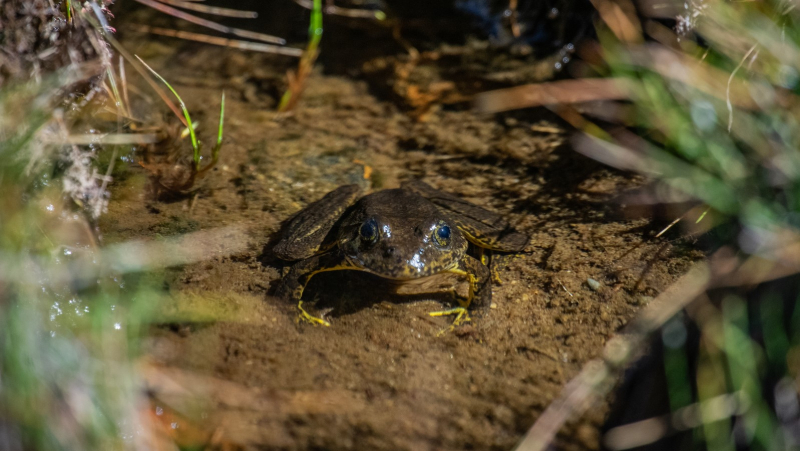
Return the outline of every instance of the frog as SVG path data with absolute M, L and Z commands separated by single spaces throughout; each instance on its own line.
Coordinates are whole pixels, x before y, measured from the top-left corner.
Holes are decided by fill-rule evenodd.
M 312 277 L 322 272 L 347 270 L 362 271 L 399 283 L 450 273 L 464 278 L 468 283 L 466 296 L 454 287 L 449 290 L 459 305 L 445 310 L 430 312 L 432 316 L 456 315 L 453 326 L 470 321 L 469 310 L 490 305 L 492 296 L 491 284 L 492 276 L 484 258 L 485 251 L 521 253 L 528 244 L 529 236 L 515 229 L 500 215 L 466 201 L 452 194 L 438 190 L 419 180 L 405 181 L 399 188 L 381 190 L 362 196 L 362 188 L 358 184 L 345 185 L 331 191 L 289 219 L 279 240 L 273 248 L 273 253 L 282 260 L 292 262 L 280 283 L 277 294 L 297 302 L 301 320 L 330 327 L 329 321 L 309 314 L 303 307 L 302 295 Z M 470 244 L 480 252 L 477 258 L 467 252 Z

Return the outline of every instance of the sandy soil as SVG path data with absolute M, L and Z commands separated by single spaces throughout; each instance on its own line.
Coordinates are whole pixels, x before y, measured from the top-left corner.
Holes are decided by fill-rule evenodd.
M 164 291 L 171 296 L 146 346 L 154 363 L 238 383 L 275 401 L 264 409 L 239 409 L 230 405 L 205 405 L 203 419 L 228 442 L 265 449 L 510 449 L 566 383 L 636 311 L 676 279 L 701 253 L 653 236 L 662 226 L 644 218 L 624 218 L 612 201 L 620 192 L 643 184 L 639 177 L 613 171 L 572 151 L 567 130 L 549 115 L 537 111 L 495 116 L 478 116 L 462 105 L 428 108 L 422 118 L 392 95 L 375 96 L 374 81 L 314 73 L 296 114 L 279 119 L 273 111 L 283 85 L 283 71 L 294 62 L 273 57 L 170 41 L 152 42 L 127 40 L 127 44 L 172 82 L 202 125 L 200 138 L 212 143 L 221 89 L 227 92 L 225 143 L 220 164 L 187 195 L 157 201 L 148 196 L 146 171 L 132 163 L 112 187 L 113 199 L 101 226 L 107 242 L 139 238 L 152 239 L 227 225 L 242 225 L 250 238 L 246 252 L 168 271 Z M 362 274 L 339 273 L 320 276 L 308 288 L 305 299 L 334 307 L 329 328 L 297 324 L 295 306 L 270 295 L 284 266 L 268 252 L 282 222 L 304 206 L 344 183 L 360 183 L 372 190 L 395 187 L 414 177 L 507 216 L 520 229 L 531 235 L 531 252 L 510 261 L 499 271 L 504 283 L 493 286 L 493 306 L 474 316 L 472 322 L 438 337 L 450 320 L 426 315 L 443 306 L 437 301 L 404 302 L 383 292 L 380 285 Z M 603 410 L 569 426 L 558 439 L 563 449 L 596 449 Z M 594 290 L 588 284 L 589 277 L 600 283 Z

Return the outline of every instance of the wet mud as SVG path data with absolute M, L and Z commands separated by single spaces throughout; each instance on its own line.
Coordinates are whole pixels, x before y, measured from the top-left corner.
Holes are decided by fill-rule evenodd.
M 645 183 L 640 177 L 615 171 L 578 154 L 569 146 L 569 130 L 545 110 L 494 116 L 479 115 L 460 105 L 426 109 L 423 118 L 391 95 L 382 95 L 369 79 L 314 73 L 295 113 L 280 117 L 273 111 L 284 84 L 284 70 L 295 63 L 286 59 L 175 41 L 148 41 L 133 37 L 124 42 L 174 85 L 200 123 L 201 140 L 213 142 L 221 90 L 227 92 L 225 142 L 219 164 L 186 194 L 153 200 L 145 168 L 131 162 L 113 185 L 109 211 L 99 224 L 107 242 L 159 238 L 230 225 L 244 228 L 249 240 L 246 251 L 168 270 L 164 290 L 168 297 L 147 341 L 146 353 L 155 364 L 235 383 L 271 400 L 257 409 L 210 403 L 193 412 L 229 442 L 257 449 L 510 449 L 565 384 L 635 313 L 679 277 L 702 254 L 671 235 L 653 238 L 665 224 L 624 216 L 615 200 L 621 193 Z M 394 296 L 380 282 L 363 273 L 339 272 L 317 276 L 306 291 L 306 304 L 327 314 L 331 328 L 298 323 L 296 306 L 271 295 L 285 265 L 269 253 L 283 220 L 341 184 L 358 183 L 368 190 L 397 187 L 406 179 L 419 179 L 505 216 L 520 230 L 531 235 L 530 252 L 502 261 L 491 307 L 474 314 L 470 323 L 446 332 L 452 318 L 428 316 L 447 299 Z M 597 449 L 601 409 L 570 425 L 558 438 L 558 448 Z M 164 110 L 155 100 L 147 108 Z

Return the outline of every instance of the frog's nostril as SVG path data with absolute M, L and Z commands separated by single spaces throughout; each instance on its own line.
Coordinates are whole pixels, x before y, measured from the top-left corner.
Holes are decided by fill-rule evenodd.
M 394 256 L 397 252 L 397 248 L 395 247 L 387 247 L 384 252 L 385 254 L 385 256 L 389 257 Z

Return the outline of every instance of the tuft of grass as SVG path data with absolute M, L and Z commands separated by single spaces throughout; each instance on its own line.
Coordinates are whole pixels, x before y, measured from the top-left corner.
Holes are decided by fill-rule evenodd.
M 201 158 L 199 144 L 195 132 L 195 128 L 193 124 L 188 110 L 183 100 L 174 88 L 159 74 L 142 60 L 138 55 L 134 55 L 141 64 L 142 64 L 168 88 L 176 98 L 178 101 L 182 112 L 187 123 L 187 128 L 190 135 L 193 151 L 193 159 L 195 167 L 195 171 L 199 169 L 200 162 Z
M 193 151 L 193 171 L 197 174 L 201 174 L 209 170 L 218 162 L 219 154 L 222 146 L 225 100 L 225 96 L 224 92 L 222 93 L 220 114 L 218 129 L 217 141 L 212 150 L 212 155 L 211 162 L 204 168 L 200 168 L 201 158 L 201 149 L 195 133 L 195 126 L 192 121 L 187 107 L 182 99 L 175 89 L 159 74 L 142 60 L 138 55 L 134 55 L 138 60 L 142 64 L 166 86 L 178 101 L 187 124 L 187 128 L 190 135 Z
M 695 209 L 696 223 L 714 217 L 719 243 L 760 262 L 741 271 L 755 286 L 775 277 L 766 275 L 778 265 L 797 265 L 800 233 L 800 12 L 779 0 L 756 2 L 688 2 L 674 32 L 651 20 L 639 29 L 648 31 L 650 40 L 629 38 L 631 29 L 624 30 L 610 22 L 598 30 L 605 60 L 595 68 L 604 75 L 623 81 L 633 108 L 632 122 L 581 141 L 586 153 L 625 167 L 637 167 L 650 173 L 673 189 L 689 194 L 708 207 Z M 785 362 L 800 349 L 797 326 L 787 319 L 784 312 L 800 312 L 800 302 L 795 293 L 781 293 L 780 284 L 770 296 L 742 290 L 713 303 L 703 296 L 694 301 L 687 319 L 675 318 L 661 329 L 664 345 L 663 366 L 671 414 L 665 419 L 690 431 L 695 449 L 721 450 L 748 449 L 784 449 L 793 430 L 776 406 L 797 403 L 798 391 L 785 381 L 795 381 Z M 685 337 L 689 328 L 697 328 L 696 341 L 674 341 L 677 330 Z M 680 423 L 691 412 L 692 422 Z
M 645 139 L 626 140 L 623 133 L 600 138 L 614 145 L 620 145 L 642 159 L 643 165 L 672 187 L 702 200 L 718 218 L 737 223 L 743 230 L 737 237 L 740 249 L 753 254 L 768 252 L 786 238 L 785 234 L 797 235 L 800 224 L 800 155 L 796 152 L 800 141 L 800 27 L 800 13 L 778 1 L 773 0 L 756 4 L 749 2 L 688 4 L 689 12 L 678 35 L 650 21 L 651 37 L 665 44 L 624 41 L 608 29 L 600 31 L 606 66 L 597 69 L 624 82 L 635 110 L 633 130 Z

